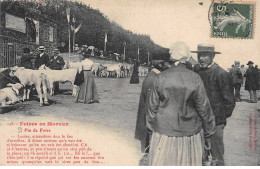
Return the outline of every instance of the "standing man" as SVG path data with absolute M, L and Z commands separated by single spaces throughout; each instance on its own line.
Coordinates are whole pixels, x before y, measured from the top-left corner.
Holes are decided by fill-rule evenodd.
M 226 123 L 226 119 L 232 115 L 233 110 L 235 106 L 234 90 L 231 76 L 222 68 L 217 64 L 213 61 L 216 54 L 220 54 L 220 52 L 216 52 L 213 45 L 202 45 L 200 44 L 197 51 L 191 51 L 194 53 L 198 53 L 198 59 L 199 63 L 194 70 L 199 74 L 203 81 L 206 91 L 208 97 L 215 117 L 216 126 L 217 130 L 215 134 L 213 134 L 211 138 L 212 148 L 212 155 L 214 160 L 217 164 L 215 165 L 224 166 L 224 157 L 223 159 L 224 151 L 223 133 Z
M 38 69 L 41 65 L 45 64 L 43 65 L 47 65 L 49 62 L 49 57 L 45 52 L 45 47 L 43 46 L 39 46 L 38 51 L 40 52 L 37 56 L 35 62 L 35 69 Z
M 27 69 L 33 69 L 32 59 L 34 58 L 32 54 L 30 53 L 30 49 L 28 48 L 24 48 L 23 51 L 22 58 L 21 56 L 21 61 L 19 66 L 22 67 L 26 68 Z
M 142 87 L 139 102 L 139 106 L 137 115 L 137 119 L 135 133 L 135 139 L 137 139 L 141 141 L 141 152 L 148 153 L 149 153 L 149 148 L 150 140 L 152 133 L 152 131 L 147 128 L 146 125 L 146 116 L 148 113 L 148 108 L 150 93 L 153 86 L 153 82 L 156 77 L 164 70 L 167 68 L 165 67 L 164 62 L 166 61 L 162 60 L 154 60 L 153 63 L 153 67 L 154 67 L 148 74 L 144 80 L 142 84 Z
M 240 64 L 240 62 L 236 61 L 235 62 L 234 67 L 231 68 L 229 72 L 229 73 L 231 76 L 233 81 L 233 85 L 235 90 L 235 98 L 237 102 L 241 102 L 242 100 L 240 96 L 240 93 L 241 85 L 243 82 L 243 78 L 242 73 L 239 68 Z
M 62 68 L 63 68 L 65 64 L 64 59 L 60 56 L 58 55 L 60 54 L 59 49 L 54 49 L 53 54 L 54 52 L 54 56 L 51 57 L 49 62 L 47 66 L 51 69 L 56 70 L 62 70 Z M 54 85 L 54 94 L 58 94 L 57 93 L 59 90 L 59 82 L 55 82 Z
M 257 96 L 256 91 L 258 88 L 258 70 L 255 70 L 257 69 L 253 67 L 253 64 L 255 64 L 251 61 L 250 60 L 247 64 L 249 67 L 246 72 L 245 77 L 246 77 L 245 86 L 245 90 L 247 90 L 249 92 L 250 96 L 250 102 L 253 103 L 257 103 Z

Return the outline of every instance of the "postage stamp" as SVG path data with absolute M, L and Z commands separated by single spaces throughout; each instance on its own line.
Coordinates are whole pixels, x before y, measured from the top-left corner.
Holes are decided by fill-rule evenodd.
M 218 38 L 228 38 L 249 39 L 253 39 L 254 37 L 255 12 L 255 3 L 251 2 L 236 2 L 232 1 L 230 2 L 226 2 L 214 1 L 212 7 L 212 14 L 211 37 Z

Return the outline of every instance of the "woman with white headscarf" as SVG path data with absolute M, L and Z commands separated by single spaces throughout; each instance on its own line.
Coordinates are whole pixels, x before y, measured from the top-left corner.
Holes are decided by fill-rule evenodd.
M 202 155 L 203 149 L 201 137 L 201 131 L 203 128 L 206 145 L 210 147 L 210 137 L 215 131 L 215 119 L 202 81 L 199 75 L 186 68 L 185 64 L 191 55 L 189 48 L 184 42 L 178 42 L 173 44 L 170 49 L 171 59 L 178 66 L 173 66 L 163 72 L 155 79 L 149 102 L 149 108 L 147 116 L 147 127 L 154 132 L 153 133 L 151 140 L 149 157 L 148 162 L 149 165 L 157 165 L 161 166 L 166 165 L 178 165 L 183 166 L 202 165 Z

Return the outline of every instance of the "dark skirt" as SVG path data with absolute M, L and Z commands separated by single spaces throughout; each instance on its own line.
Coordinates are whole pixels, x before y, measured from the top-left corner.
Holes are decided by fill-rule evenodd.
M 138 70 L 135 70 L 134 68 L 134 70 L 131 77 L 130 82 L 130 84 L 138 84 L 139 82 Z
M 85 104 L 88 103 L 88 104 L 91 103 L 99 102 L 98 99 L 99 99 L 98 97 L 97 88 L 94 79 L 93 73 L 90 71 L 84 71 L 84 81 L 80 86 L 80 88 L 77 97 L 76 101 L 79 102 L 81 102 Z

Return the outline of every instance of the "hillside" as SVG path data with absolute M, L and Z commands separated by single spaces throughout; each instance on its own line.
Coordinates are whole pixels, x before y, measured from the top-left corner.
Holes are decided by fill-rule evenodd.
M 58 47 L 62 42 L 65 42 L 65 48 L 68 49 L 68 26 L 66 10 L 69 6 L 70 10 L 70 20 L 72 21 L 74 17 L 76 22 L 69 22 L 76 25 L 73 27 L 76 27 L 82 23 L 82 25 L 75 37 L 75 43 L 80 46 L 84 45 L 93 46 L 96 48 L 96 52 L 104 49 L 105 31 L 107 34 L 107 52 L 103 55 L 107 55 L 115 53 L 123 54 L 124 46 L 123 47 L 125 41 L 126 45 L 126 61 L 132 60 L 137 58 L 137 51 L 138 45 L 140 50 L 140 62 L 142 63 L 147 62 L 148 51 L 151 58 L 160 58 L 169 57 L 168 49 L 162 47 L 156 44 L 152 41 L 148 35 L 135 34 L 128 30 L 123 29 L 121 26 L 114 22 L 109 20 L 105 15 L 98 10 L 92 8 L 82 3 L 77 2 L 73 2 L 66 0 L 44 0 L 40 3 L 35 1 L 18 1 L 25 9 L 31 13 L 40 15 L 47 19 L 51 20 L 57 24 Z M 6 0 L 1 2 L 1 11 L 4 11 L 9 4 L 14 1 Z M 27 13 L 25 17 L 29 17 Z M 72 45 L 72 39 L 71 42 Z

